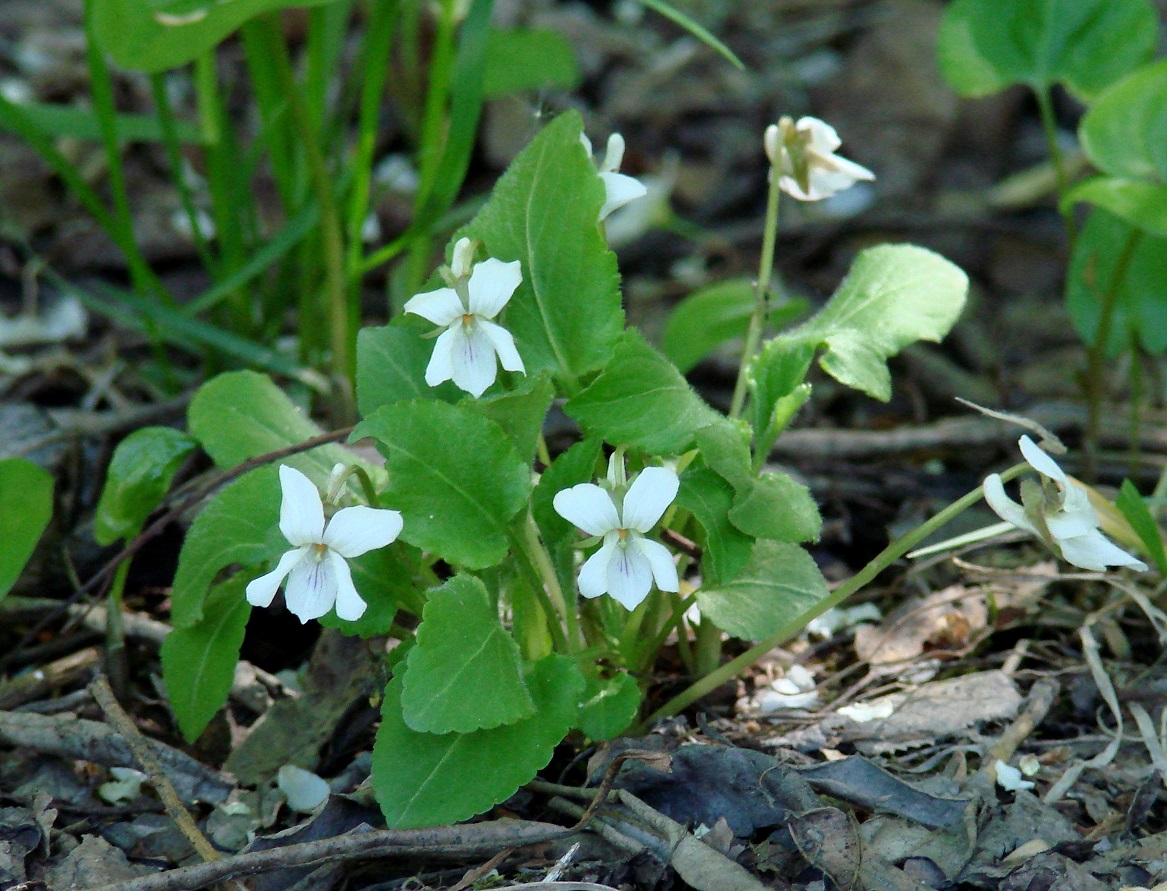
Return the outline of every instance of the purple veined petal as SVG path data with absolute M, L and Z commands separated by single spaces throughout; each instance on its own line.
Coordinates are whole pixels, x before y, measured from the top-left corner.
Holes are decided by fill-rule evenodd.
M 346 561 L 339 553 L 330 552 L 328 557 L 337 585 L 335 604 L 336 613 L 339 618 L 346 621 L 355 621 L 363 615 L 368 606 L 357 591 L 353 582 L 350 569 Z
M 1093 571 L 1104 571 L 1110 566 L 1126 566 L 1142 571 L 1147 571 L 1147 565 L 1120 548 L 1108 539 L 1098 530 L 1093 530 L 1090 534 L 1059 540 L 1058 542 L 1063 558 L 1073 565 Z
M 366 506 L 355 506 L 340 509 L 328 523 L 323 536 L 323 543 L 343 558 L 355 558 L 369 551 L 384 547 L 395 540 L 404 526 L 400 511 L 373 508 Z
M 608 591 L 608 567 L 618 547 L 615 534 L 607 535 L 603 544 L 599 550 L 585 561 L 578 577 L 578 585 L 580 593 L 583 597 L 591 599 L 601 596 Z
M 670 469 L 662 467 L 647 467 L 639 474 L 630 487 L 623 500 L 621 526 L 643 533 L 648 532 L 657 523 L 676 496 L 679 488 L 679 479 L 676 473 Z
M 1020 529 L 1041 538 L 1040 532 L 1029 519 L 1023 506 L 1009 498 L 1005 492 L 1001 477 L 997 474 L 990 474 L 984 481 L 982 485 L 983 494 L 986 502 L 993 511 L 1005 521 Z
M 615 545 L 607 567 L 607 593 L 629 610 L 634 610 L 647 596 L 651 588 L 653 579 L 652 568 L 648 558 L 641 550 L 629 542 L 624 546 Z
M 276 593 L 286 577 L 293 569 L 308 554 L 309 550 L 306 546 L 288 551 L 283 554 L 274 570 L 255 579 L 247 585 L 245 591 L 247 602 L 256 607 L 268 607 L 272 602 Z
M 503 327 L 493 322 L 483 319 L 478 319 L 476 324 L 490 339 L 497 354 L 500 363 L 504 369 L 508 371 L 525 373 L 525 367 L 522 359 L 515 346 L 513 336 Z
M 425 381 L 429 386 L 435 387 L 453 377 L 453 355 L 463 337 L 463 328 L 460 318 L 438 336 L 435 341 L 433 350 L 425 372 Z
M 298 548 L 320 542 L 324 527 L 324 517 L 322 501 L 316 486 L 303 473 L 288 465 L 280 465 L 279 472 L 282 494 L 279 528 L 289 543 Z
M 620 520 L 615 506 L 609 493 L 596 484 L 590 483 L 582 483 L 557 492 L 553 499 L 553 507 L 559 515 L 589 535 L 604 535 L 620 527 Z
M 481 328 L 478 323 L 460 327 L 460 337 L 452 341 L 451 357 L 452 379 L 458 387 L 476 397 L 480 395 L 494 383 L 497 375 L 497 364 L 495 348 L 491 339 Z
M 816 152 L 826 154 L 832 153 L 843 144 L 835 129 L 820 119 L 809 116 L 804 116 L 797 121 L 795 128 L 801 134 L 810 133 L 810 139 L 809 148 Z
M 522 280 L 521 265 L 518 260 L 505 262 L 492 257 L 475 265 L 467 286 L 469 297 L 469 311 L 485 319 L 493 319 L 509 301 Z
M 324 615 L 332 609 L 337 597 L 338 580 L 326 550 L 323 554 L 311 552 L 294 567 L 289 575 L 285 588 L 285 601 L 288 609 L 304 623 Z
M 410 298 L 403 307 L 405 312 L 418 315 L 440 326 L 447 326 L 466 311 L 453 288 L 442 288 L 432 291 L 418 294 Z
M 647 195 L 647 189 L 640 181 L 630 176 L 614 172 L 604 172 L 600 174 L 605 188 L 605 201 L 600 210 L 599 220 L 602 221 L 615 210 L 631 202 Z
M 1019 447 L 1025 460 L 1039 473 L 1064 485 L 1067 483 L 1067 476 L 1054 459 L 1038 446 L 1029 436 L 1025 435 L 1019 439 Z
M 656 585 L 661 591 L 674 592 L 679 591 L 679 580 L 677 570 L 672 555 L 664 545 L 641 536 L 635 536 L 630 546 L 639 548 L 649 562 Z

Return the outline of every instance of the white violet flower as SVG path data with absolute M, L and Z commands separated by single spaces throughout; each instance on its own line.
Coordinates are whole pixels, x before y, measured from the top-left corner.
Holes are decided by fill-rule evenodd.
M 1108 566 L 1127 566 L 1146 572 L 1147 565 L 1115 545 L 1100 530 L 1101 522 L 1084 488 L 1072 480 L 1051 457 L 1027 436 L 1022 436 L 1019 441 L 1020 450 L 1030 466 L 1043 477 L 1041 486 L 1022 484 L 1022 505 L 1006 496 L 1002 480 L 998 474 L 992 474 L 984 480 L 983 490 L 986 503 L 1006 522 L 1041 539 L 1056 553 L 1073 565 L 1092 571 L 1105 571 Z
M 625 149 L 625 141 L 620 134 L 614 133 L 609 136 L 604 159 L 597 164 L 599 175 L 605 187 L 605 201 L 600 210 L 599 218 L 601 222 L 617 209 L 647 195 L 647 188 L 635 178 L 618 172 L 622 162 Z M 580 140 L 589 156 L 593 155 L 593 147 L 588 137 L 581 131 Z
M 552 501 L 556 512 L 591 536 L 602 537 L 602 547 L 584 563 L 578 578 L 579 592 L 588 599 L 607 593 L 629 610 L 635 609 L 647 596 L 654 580 L 662 591 L 679 591 L 679 579 L 672 556 L 666 547 L 645 537 L 660 519 L 678 493 L 679 479 L 673 470 L 661 467 L 646 467 L 629 486 L 624 482 L 623 459 L 615 454 L 609 466 L 608 488 L 586 482 L 558 492 Z
M 764 136 L 764 147 L 773 169 L 779 176 L 779 188 L 800 201 L 819 201 L 853 186 L 859 180 L 875 180 L 875 175 L 865 167 L 834 154 L 841 142 L 836 131 L 829 125 L 815 117 L 803 117 L 796 122 L 784 115 L 778 122 L 767 127 Z
M 445 329 L 437 338 L 425 375 L 426 383 L 433 387 L 451 378 L 457 386 L 477 397 L 493 384 L 497 374 L 496 355 L 504 370 L 525 373 L 525 368 L 511 334 L 503 327 L 492 321 L 507 304 L 522 280 L 520 261 L 505 262 L 492 258 L 476 263 L 472 262 L 476 243 L 463 237 L 454 246 L 452 266 L 441 270 L 448 287 L 415 295 L 403 306 L 406 312 L 418 315 Z
M 398 511 L 360 506 L 347 507 L 337 511 L 326 525 L 321 497 L 314 484 L 302 472 L 283 464 L 279 469 L 282 493 L 279 528 L 293 549 L 283 554 L 274 570 L 250 582 L 246 588 L 246 598 L 252 606 L 265 607 L 270 605 L 277 591 L 286 578 L 285 599 L 288 609 L 303 622 L 323 616 L 334 607 L 339 618 L 351 622 L 361 617 L 367 607 L 354 586 L 347 561 L 395 541 L 404 524 Z

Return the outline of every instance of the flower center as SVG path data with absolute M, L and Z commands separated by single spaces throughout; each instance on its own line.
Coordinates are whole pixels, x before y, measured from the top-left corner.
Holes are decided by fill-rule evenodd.
M 461 318 L 463 326 L 468 328 L 473 326 L 474 320 L 474 314 L 470 313 L 463 313 Z
M 328 546 L 322 543 L 315 543 L 310 546 L 310 555 L 315 561 L 320 562 L 324 560 L 328 551 Z
M 618 541 L 617 543 L 622 546 L 626 546 L 628 539 L 628 528 L 617 528 Z

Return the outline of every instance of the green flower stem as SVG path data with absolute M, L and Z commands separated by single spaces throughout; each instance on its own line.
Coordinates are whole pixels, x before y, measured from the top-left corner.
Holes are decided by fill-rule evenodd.
M 126 559 L 118 567 L 113 578 L 108 596 L 105 649 L 105 667 L 112 687 L 117 695 L 121 696 L 127 693 L 129 688 L 129 670 L 128 657 L 125 645 L 125 630 L 122 612 L 124 589 L 131 561 Z M 127 542 L 137 536 L 135 531 L 135 535 L 127 537 Z
M 1086 463 L 1085 475 L 1088 479 L 1093 477 L 1096 471 L 1099 432 L 1102 406 L 1105 396 L 1105 375 L 1106 351 L 1111 332 L 1120 289 L 1127 276 L 1134 255 L 1143 237 L 1142 229 L 1132 229 L 1116 261 L 1113 274 L 1106 291 L 1102 294 L 1099 319 L 1095 337 L 1087 351 L 1087 365 L 1084 383 L 1087 399 L 1087 422 L 1084 453 Z M 1132 353 L 1133 361 L 1138 362 L 1137 353 Z
M 983 498 L 983 489 L 978 486 L 909 533 L 894 541 L 855 575 L 838 587 L 812 609 L 802 614 L 767 638 L 705 676 L 662 706 L 640 725 L 642 730 L 657 720 L 674 715 L 701 697 L 712 691 L 761 659 L 775 647 L 797 634 L 813 619 L 844 601 L 870 583 L 884 570 L 930 535 Z M 1028 463 L 1020 463 L 1009 468 L 1000 475 L 1003 481 L 1011 480 L 1029 469 Z
M 566 640 L 570 645 L 572 651 L 582 649 L 585 644 L 573 604 L 568 605 L 549 554 L 540 537 L 539 531 L 532 515 L 528 512 L 524 529 L 525 556 L 541 582 L 537 589 L 545 593 L 552 609 L 552 615 L 558 616 L 566 629 Z M 557 623 L 549 623 L 555 625 L 554 633 L 560 632 Z
M 1035 91 L 1041 121 L 1055 175 L 1055 178 L 1059 199 L 1066 194 L 1069 183 L 1065 158 L 1058 141 L 1056 121 L 1049 87 Z M 1071 250 L 1077 236 L 1077 229 L 1072 206 L 1066 205 L 1061 210 L 1068 236 Z
M 768 196 L 759 273 L 754 289 L 755 305 L 750 319 L 742 354 L 741 362 L 729 413 L 731 419 L 739 416 L 745 404 L 750 363 L 759 346 L 769 304 L 770 281 L 772 276 L 777 231 L 779 219 L 780 178 L 776 169 L 772 166 L 770 171 Z

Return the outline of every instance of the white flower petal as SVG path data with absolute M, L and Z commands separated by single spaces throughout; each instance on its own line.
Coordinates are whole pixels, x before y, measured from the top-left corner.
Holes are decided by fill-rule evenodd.
M 460 278 L 469 276 L 472 270 L 475 245 L 471 239 L 464 237 L 457 241 L 452 251 L 451 271 L 455 277 Z
M 335 552 L 330 552 L 328 558 L 337 582 L 337 591 L 335 603 L 336 614 L 341 619 L 347 621 L 355 621 L 363 615 L 366 609 L 367 605 L 358 593 L 352 580 L 351 571 L 344 558 Z
M 656 585 L 661 591 L 674 592 L 679 591 L 679 582 L 677 570 L 672 555 L 664 545 L 634 534 L 630 547 L 636 547 L 642 552 L 649 562 Z
M 268 607 L 285 578 L 293 569 L 308 553 L 308 548 L 300 547 L 284 553 L 274 570 L 251 581 L 246 587 L 245 591 L 247 600 L 252 606 L 261 607 Z
M 287 764 L 278 770 L 277 786 L 284 793 L 289 807 L 294 811 L 306 813 L 313 811 L 329 797 L 330 789 L 326 781 L 317 775 L 294 765 Z
M 1019 440 L 1019 447 L 1023 456 L 1030 465 L 1041 474 L 1064 485 L 1067 483 L 1067 476 L 1054 459 L 1043 450 L 1028 436 L 1024 435 Z
M 452 341 L 451 360 L 453 381 L 460 388 L 476 397 L 480 395 L 493 384 L 497 376 L 497 365 L 495 348 L 491 339 L 477 324 L 461 327 L 461 336 Z
M 490 339 L 498 355 L 499 361 L 504 369 L 508 371 L 525 373 L 525 367 L 522 359 L 515 346 L 513 336 L 503 327 L 493 322 L 483 319 L 477 319 L 476 324 Z
M 282 494 L 279 528 L 291 545 L 298 547 L 320 542 L 324 526 L 323 506 L 317 487 L 302 473 L 289 465 L 280 465 L 279 472 Z
M 1092 571 L 1105 571 L 1108 566 L 1127 566 L 1146 572 L 1148 568 L 1144 562 L 1127 553 L 1112 542 L 1100 530 L 1094 530 L 1088 534 L 1056 540 L 1063 558 L 1073 565 Z
M 1002 788 L 1007 791 L 1029 790 L 1035 787 L 1035 782 L 1024 780 L 1020 770 L 998 759 L 994 765 L 997 783 Z
M 447 326 L 466 311 L 453 288 L 442 288 L 432 291 L 418 294 L 410 298 L 403 307 L 405 312 L 418 315 L 440 326 Z
M 1097 530 L 1100 524 L 1096 514 L 1091 510 L 1071 512 L 1063 510 L 1048 513 L 1043 516 L 1051 536 L 1056 540 L 1088 535 Z
M 504 262 L 493 257 L 475 265 L 467 286 L 469 297 L 469 311 L 485 319 L 493 319 L 509 301 L 522 280 L 521 265 L 519 261 Z
M 578 579 L 578 587 L 582 596 L 589 599 L 598 597 L 607 592 L 608 588 L 607 574 L 609 564 L 617 549 L 615 533 L 607 536 L 601 548 L 583 564 Z
M 652 567 L 647 557 L 635 546 L 623 546 L 615 545 L 607 567 L 607 592 L 627 609 L 633 610 L 647 597 L 652 585 Z
M 582 483 L 556 493 L 553 500 L 553 506 L 558 514 L 589 535 L 604 535 L 620 527 L 619 517 L 610 494 L 599 486 L 592 483 Z
M 586 133 L 582 132 L 580 134 L 580 142 L 590 159 L 593 155 L 593 147 L 591 142 Z
M 634 529 L 642 533 L 648 532 L 659 520 L 676 496 L 679 488 L 679 479 L 676 473 L 670 469 L 662 467 L 648 467 L 641 472 L 632 484 L 624 498 L 622 511 L 621 524 L 624 528 Z
M 605 189 L 605 201 L 600 210 L 599 220 L 603 221 L 611 213 L 621 207 L 647 195 L 647 189 L 637 178 L 614 172 L 604 172 L 599 175 L 603 181 Z
M 433 388 L 453 377 L 453 356 L 461 340 L 464 336 L 460 320 L 439 335 L 435 342 L 433 351 L 425 372 L 425 382 Z
M 331 610 L 336 600 L 338 582 L 331 562 L 328 558 L 318 560 L 316 554 L 310 554 L 293 568 L 289 575 L 285 589 L 285 601 L 289 611 L 298 617 L 302 623 L 318 618 Z
M 611 133 L 607 142 L 605 157 L 598 169 L 602 172 L 617 172 L 621 167 L 626 146 L 624 138 L 618 133 Z
M 797 121 L 795 128 L 801 134 L 810 134 L 809 148 L 817 152 L 828 154 L 833 152 L 841 146 L 841 141 L 835 129 L 820 119 L 809 116 L 804 116 Z
M 399 511 L 373 508 L 366 506 L 354 506 L 339 510 L 328 523 L 323 536 L 323 543 L 344 558 L 354 558 L 372 550 L 384 547 L 395 540 L 402 529 L 403 521 Z
M 1009 498 L 1005 492 L 1001 477 L 997 474 L 991 474 L 984 481 L 982 485 L 983 494 L 986 502 L 993 511 L 1005 521 L 1020 529 L 1036 536 L 1040 537 L 1039 531 L 1030 521 L 1023 506 Z

